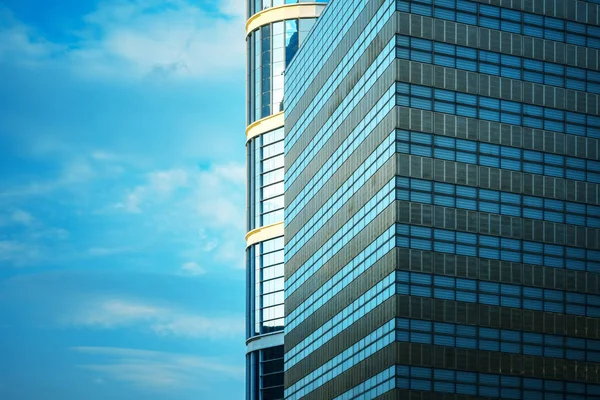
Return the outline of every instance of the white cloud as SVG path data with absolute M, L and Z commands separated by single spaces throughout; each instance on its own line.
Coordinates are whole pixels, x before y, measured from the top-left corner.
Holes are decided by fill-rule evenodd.
M 16 19 L 10 10 L 0 5 L 0 59 L 10 58 L 16 60 L 20 65 L 32 67 L 40 64 L 40 62 L 51 59 L 54 54 L 59 52 L 64 49 L 64 46 L 52 43 L 36 33 L 34 29 L 23 24 Z
M 0 193 L 0 199 L 5 198 L 17 197 L 40 196 L 59 190 L 66 189 L 72 189 L 76 186 L 89 183 L 98 177 L 100 172 L 95 165 L 91 164 L 85 157 L 77 157 L 69 160 L 60 166 L 57 176 L 46 180 L 34 180 L 20 185 L 16 185 Z
M 127 191 L 119 202 L 114 205 L 116 209 L 132 214 L 144 213 L 145 218 L 153 218 L 157 230 L 167 232 L 173 237 L 181 238 L 185 247 L 180 254 L 183 259 L 197 259 L 208 253 L 212 255 L 214 262 L 225 263 L 235 268 L 244 268 L 244 249 L 243 244 L 245 229 L 245 192 L 246 170 L 244 165 L 240 163 L 214 164 L 207 169 L 181 168 L 154 171 L 146 175 L 144 182 Z
M 160 171 L 149 174 L 148 179 L 153 190 L 159 193 L 168 195 L 178 188 L 185 186 L 188 180 L 188 176 L 187 171 L 180 169 L 172 169 L 174 170 Z
M 207 226 L 224 227 L 231 228 L 240 233 L 244 231 L 245 211 L 245 192 L 246 170 L 244 164 L 233 163 L 223 165 L 215 165 L 210 169 L 199 172 L 197 176 L 196 183 L 198 189 L 195 195 L 194 201 L 196 205 L 196 211 L 205 221 Z
M 182 265 L 180 269 L 182 273 L 182 274 L 192 276 L 198 276 L 203 275 L 207 272 L 195 262 L 187 262 Z
M 20 267 L 31 265 L 43 259 L 49 252 L 49 242 L 56 246 L 61 244 L 70 236 L 68 231 L 64 229 L 46 225 L 29 212 L 19 208 L 15 208 L 4 213 L 0 213 L 0 227 L 4 229 L 0 233 L 0 259 L 3 263 L 0 266 L 10 265 Z
M 13 222 L 23 225 L 28 226 L 32 225 L 34 223 L 35 219 L 31 214 L 25 211 L 21 210 L 15 210 L 12 214 L 11 218 Z
M 72 347 L 73 351 L 93 358 L 87 363 L 78 367 L 95 372 L 95 382 L 103 382 L 107 379 L 130 383 L 145 389 L 183 389 L 193 386 L 197 386 L 198 382 L 211 382 L 215 380 L 244 380 L 244 366 L 226 364 L 221 360 L 213 358 L 187 355 L 175 353 L 125 348 L 97 347 L 83 347 Z
M 27 264 L 34 260 L 39 259 L 42 252 L 42 250 L 38 245 L 14 240 L 0 240 L 0 261 L 7 261 L 19 266 Z
M 124 210 L 129 213 L 138 213 L 143 212 L 141 208 L 143 203 L 151 203 L 162 200 L 167 199 L 177 190 L 187 186 L 188 180 L 188 171 L 181 169 L 174 169 L 170 170 L 162 170 L 152 172 L 146 175 L 146 183 L 139 185 L 127 193 L 122 201 L 115 204 L 115 208 Z
M 33 225 L 36 221 L 35 217 L 30 213 L 24 210 L 16 208 L 0 214 L 0 227 L 5 226 L 13 226 L 28 227 Z
M 238 0 L 230 0 L 215 3 L 218 12 L 210 12 L 191 0 L 112 0 L 101 2 L 96 10 L 83 18 L 84 28 L 74 34 L 80 39 L 68 46 L 49 42 L 29 27 L 15 20 L 9 12 L 5 11 L 4 23 L 0 27 L 0 58 L 11 58 L 28 65 L 53 64 L 65 68 L 73 68 L 76 73 L 87 76 L 118 78 L 182 78 L 215 76 L 219 75 L 225 77 L 233 71 L 242 71 L 244 55 L 244 3 Z
M 229 338 L 243 335 L 244 329 L 244 319 L 242 315 L 231 317 L 226 316 L 220 317 L 209 317 L 195 314 L 169 306 L 147 303 L 140 301 L 117 298 L 99 298 L 91 301 L 83 302 L 79 308 L 72 314 L 64 318 L 62 322 L 68 325 L 85 327 L 97 329 L 115 329 L 127 327 L 133 327 L 142 328 L 160 336 L 217 339 Z

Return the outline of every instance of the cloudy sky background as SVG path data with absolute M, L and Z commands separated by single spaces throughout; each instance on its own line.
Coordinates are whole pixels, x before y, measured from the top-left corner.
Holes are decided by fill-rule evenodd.
M 245 210 L 244 119 L 244 0 L 0 0 L 0 399 L 78 399 L 241 399 L 244 392 L 244 216 Z

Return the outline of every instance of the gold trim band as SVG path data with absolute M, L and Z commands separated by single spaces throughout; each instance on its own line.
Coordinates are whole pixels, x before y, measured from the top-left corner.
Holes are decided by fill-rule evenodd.
M 265 133 L 284 126 L 284 113 L 283 111 L 276 114 L 260 119 L 249 125 L 246 129 L 246 139 L 247 141 L 255 137 Z
M 247 247 L 260 242 L 278 237 L 284 235 L 284 222 L 280 222 L 274 224 L 258 228 L 251 231 L 246 234 L 246 243 Z
M 318 17 L 327 4 L 325 3 L 298 3 L 296 4 L 289 4 L 268 8 L 255 14 L 249 18 L 246 24 L 246 31 L 247 35 L 254 30 L 261 26 L 266 25 L 272 22 L 281 21 L 288 19 L 307 18 L 314 18 Z

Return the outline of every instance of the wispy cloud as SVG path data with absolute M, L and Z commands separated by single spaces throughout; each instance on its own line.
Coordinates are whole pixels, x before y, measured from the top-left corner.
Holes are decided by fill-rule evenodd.
M 203 381 L 207 383 L 216 380 L 243 380 L 244 370 L 243 366 L 225 364 L 222 360 L 174 353 L 126 348 L 98 347 L 75 347 L 71 349 L 80 354 L 88 356 L 89 363 L 81 364 L 80 368 L 92 371 L 97 375 L 96 380 L 108 381 L 113 380 L 129 383 L 147 389 L 183 389 L 194 386 Z
M 50 64 L 73 69 L 79 74 L 92 77 L 127 78 L 190 78 L 220 75 L 226 77 L 232 70 L 241 70 L 244 50 L 244 2 L 237 0 L 230 0 L 216 4 L 216 10 L 208 10 L 189 0 L 112 0 L 101 2 L 96 10 L 83 18 L 84 28 L 72 33 L 77 39 L 74 43 L 62 44 L 53 43 L 31 28 L 16 20 L 6 9 L 0 13 L 0 58 L 9 58 L 28 66 Z
M 215 262 L 228 263 L 235 268 L 244 268 L 243 238 L 245 226 L 245 188 L 246 170 L 244 165 L 239 163 L 226 164 L 214 164 L 207 168 L 182 168 L 154 171 L 146 175 L 144 182 L 126 191 L 121 200 L 114 205 L 115 209 L 132 214 L 143 214 L 156 219 L 157 229 L 182 238 L 183 249 L 180 254 L 183 258 L 196 259 L 208 254 L 212 255 Z
M 30 226 L 36 221 L 32 214 L 24 210 L 18 208 L 8 211 L 0 212 L 0 226 Z
M 123 200 L 115 204 L 115 208 L 124 210 L 129 213 L 140 213 L 142 204 L 143 203 L 155 202 L 167 199 L 177 190 L 186 187 L 188 183 L 188 171 L 181 169 L 173 169 L 171 170 L 165 170 L 155 171 L 147 174 L 145 182 L 128 191 Z
M 71 314 L 64 317 L 62 322 L 67 325 L 99 329 L 107 329 L 136 328 L 151 332 L 160 336 L 168 336 L 194 338 L 203 338 L 215 340 L 231 338 L 243 334 L 244 328 L 244 319 L 242 315 L 226 317 L 209 317 L 200 315 L 168 306 L 155 304 L 138 300 L 133 300 L 118 298 L 100 298 L 85 302 Z
M 198 263 L 191 261 L 192 262 L 187 262 L 182 265 L 180 269 L 180 270 L 183 275 L 196 276 L 204 275 L 207 271 L 198 264 Z
M 0 240 L 0 261 L 9 263 L 16 266 L 21 266 L 29 264 L 40 259 L 43 249 L 38 244 L 27 243 L 14 240 Z
M 13 60 L 22 66 L 32 67 L 37 66 L 44 61 L 51 60 L 54 55 L 59 53 L 65 49 L 65 46 L 53 43 L 48 40 L 41 35 L 33 28 L 18 21 L 10 10 L 0 5 L 0 59 L 9 59 Z
M 19 267 L 31 265 L 43 259 L 49 252 L 50 248 L 49 244 L 53 243 L 57 248 L 69 238 L 69 232 L 65 229 L 46 225 L 29 212 L 23 209 L 15 208 L 4 212 L 0 212 L 0 227 L 2 227 L 2 232 L 0 232 L 0 261 L 2 261 L 2 266 L 10 265 Z
M 117 247 L 94 247 L 90 248 L 87 252 L 90 256 L 97 257 L 102 257 L 109 256 L 126 253 L 136 250 L 134 247 L 119 246 Z
M 14 210 L 11 216 L 12 221 L 26 226 L 30 226 L 35 220 L 33 216 L 29 213 L 25 211 L 21 210 Z

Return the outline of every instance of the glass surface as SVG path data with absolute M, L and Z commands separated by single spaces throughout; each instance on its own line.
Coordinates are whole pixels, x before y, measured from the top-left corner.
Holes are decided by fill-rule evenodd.
M 285 298 L 302 296 L 304 300 L 287 311 L 286 334 L 307 330 L 304 340 L 287 349 L 284 366 L 299 376 L 286 388 L 286 399 L 306 398 L 346 372 L 395 341 L 408 362 L 387 373 L 376 371 L 352 390 L 336 394 L 338 399 L 375 398 L 394 388 L 507 399 L 599 398 L 600 383 L 595 375 L 575 377 L 568 366 L 599 362 L 600 273 L 600 170 L 598 141 L 600 130 L 596 93 L 600 86 L 600 73 L 581 48 L 581 58 L 563 54 L 573 45 L 597 48 L 600 28 L 580 22 L 590 4 L 582 4 L 581 14 L 562 19 L 537 4 L 526 13 L 516 3 L 499 7 L 468 0 L 384 1 L 340 57 L 336 50 L 367 1 L 332 2 L 304 41 L 302 20 L 298 22 L 300 49 L 285 72 L 286 111 L 294 114 L 293 126 L 286 126 L 285 150 L 294 154 L 294 162 L 286 166 L 284 187 L 294 194 L 286 199 L 285 223 L 291 225 L 300 216 L 305 223 L 286 238 L 285 257 L 295 271 L 286 277 Z M 393 248 L 397 270 L 392 283 L 382 278 L 370 282 L 346 304 L 337 296 L 370 272 Z M 347 344 L 340 339 L 345 332 L 380 315 L 375 310 L 393 295 L 397 310 L 411 317 L 381 322 Z M 405 18 L 389 10 L 415 14 L 389 44 L 379 43 L 380 53 L 369 55 L 369 62 L 359 67 L 389 18 Z M 391 97 L 376 85 L 394 60 L 410 67 L 384 82 L 393 86 Z M 300 376 L 295 365 L 324 354 L 324 348 L 335 348 L 321 365 L 314 363 Z M 371 192 L 361 189 L 380 170 L 385 179 Z M 396 131 L 382 131 L 376 124 L 394 120 Z M 302 135 L 317 123 L 321 127 L 308 142 Z M 331 150 L 331 142 L 345 119 L 343 136 Z M 349 169 L 342 180 L 329 189 L 337 171 Z M 480 26 L 494 30 L 484 44 L 472 37 L 489 33 Z M 397 224 L 379 217 L 391 208 Z M 332 309 L 331 314 L 317 324 L 314 315 Z M 339 269 L 324 281 L 322 276 L 332 264 Z M 356 241 L 358 235 L 377 230 L 369 240 Z M 314 79 L 326 68 L 328 77 L 316 85 Z M 390 158 L 395 162 L 392 173 L 382 167 Z M 375 136 L 381 146 L 365 145 Z M 447 347 L 440 356 L 437 347 Z M 479 47 L 464 45 L 471 40 Z M 511 34 L 530 36 L 524 40 Z M 354 258 L 347 257 L 349 245 Z
M 249 68 L 248 85 L 248 124 L 276 113 L 283 111 L 284 89 L 284 76 L 287 65 L 291 62 L 298 50 L 301 38 L 305 36 L 314 24 L 315 18 L 308 19 L 295 19 L 276 22 L 264 26 L 248 34 L 248 64 Z M 299 23 L 302 30 L 298 29 Z
M 248 292 L 249 316 L 248 337 L 283 330 L 284 314 L 283 306 L 284 298 L 283 292 L 284 286 L 283 278 L 284 274 L 283 238 L 275 238 L 250 246 L 247 250 L 249 262 L 248 269 Z

